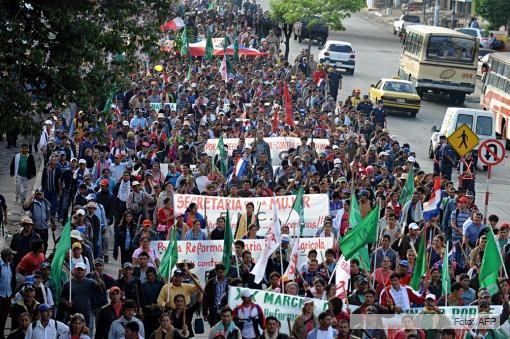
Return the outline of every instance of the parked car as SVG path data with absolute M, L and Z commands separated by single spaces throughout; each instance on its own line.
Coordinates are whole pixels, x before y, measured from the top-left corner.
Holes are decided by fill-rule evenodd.
M 480 47 L 485 48 L 489 48 L 490 42 L 489 34 L 487 31 L 477 28 L 457 28 L 456 31 L 475 37 L 479 38 L 480 42 Z
M 295 24 L 293 29 L 294 35 L 294 39 L 301 43 L 304 39 L 308 39 L 315 40 L 321 45 L 325 44 L 328 38 L 329 34 L 329 30 L 328 26 L 320 21 L 320 17 L 312 17 L 315 22 L 311 27 L 307 27 L 312 20 L 303 20 Z
M 381 100 L 382 100 L 385 108 L 390 112 L 402 112 L 406 113 L 411 117 L 415 117 L 420 108 L 421 102 L 420 96 L 418 95 L 414 86 L 410 81 L 383 78 L 369 89 L 369 98 L 374 104 Z
M 398 34 L 399 35 L 405 32 L 406 28 L 411 25 L 417 25 L 421 23 L 420 18 L 420 17 L 416 15 L 411 15 L 405 14 L 398 17 L 400 18 L 394 21 L 393 30 L 393 34 L 397 35 Z
M 321 50 L 319 53 L 319 63 L 326 63 L 336 68 L 345 69 L 348 74 L 353 75 L 355 68 L 355 53 L 350 43 L 348 42 L 332 40 L 328 40 L 321 48 Z

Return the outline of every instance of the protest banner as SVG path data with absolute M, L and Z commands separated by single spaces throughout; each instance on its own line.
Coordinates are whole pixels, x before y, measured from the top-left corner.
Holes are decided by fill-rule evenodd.
M 190 203 L 196 203 L 199 213 L 204 214 L 204 210 L 207 208 L 208 226 L 211 231 L 215 226 L 217 218 L 221 216 L 225 217 L 227 208 L 230 211 L 232 232 L 236 234 L 236 227 L 238 219 L 241 214 L 246 212 L 246 205 L 249 201 L 253 203 L 259 220 L 260 228 L 257 234 L 262 237 L 267 233 L 272 223 L 271 219 L 273 206 L 272 197 L 246 198 L 239 198 L 208 196 L 181 194 L 174 194 L 174 213 L 184 212 Z M 305 228 L 303 236 L 314 236 L 318 228 L 322 227 L 325 217 L 329 215 L 329 198 L 327 194 L 306 194 L 303 199 Z M 276 196 L 276 202 L 281 223 L 283 227 L 289 213 L 290 217 L 286 225 L 290 228 L 290 234 L 295 235 L 295 228 L 299 228 L 299 216 L 297 212 L 291 209 L 296 196 Z
M 194 263 L 195 267 L 192 270 L 198 277 L 201 283 L 205 284 L 206 272 L 214 269 L 215 264 L 222 261 L 223 251 L 223 240 L 207 240 L 205 241 L 178 241 L 178 263 L 188 262 L 189 263 Z M 299 250 L 298 269 L 303 264 L 307 262 L 307 255 L 310 250 L 315 249 L 318 253 L 318 261 L 325 256 L 325 251 L 333 246 L 333 238 L 300 238 Z M 253 239 L 251 240 L 243 240 L 245 244 L 245 250 L 249 250 L 252 254 L 253 260 L 257 260 L 263 251 L 265 239 Z M 155 249 L 159 253 L 161 258 L 169 245 L 169 241 L 151 241 L 150 247 Z M 294 239 L 289 245 L 289 251 L 291 250 Z M 232 268 L 236 263 L 232 262 Z M 234 253 L 234 247 L 232 253 Z
M 290 334 L 290 330 L 288 324 L 293 324 L 294 320 L 302 311 L 304 301 L 304 297 L 290 295 L 273 292 L 257 290 L 252 290 L 252 301 L 262 307 L 265 317 L 272 315 L 281 321 L 281 333 Z M 229 287 L 228 296 L 228 304 L 232 309 L 241 304 L 241 292 L 245 289 L 241 287 Z M 314 314 L 317 316 L 328 308 L 328 301 L 322 300 L 314 299 Z
M 272 165 L 276 166 L 280 166 L 282 161 L 288 153 L 288 148 L 296 148 L 302 143 L 299 137 L 268 137 L 263 140 L 268 143 L 271 151 Z M 203 150 L 210 156 L 214 156 L 217 152 L 218 139 L 208 139 L 208 140 Z M 312 139 L 315 145 L 315 149 L 317 152 L 321 152 L 325 150 L 327 145 L 331 145 L 328 139 Z M 239 138 L 223 138 L 223 143 L 228 146 L 229 155 L 236 148 L 239 142 Z M 245 145 L 251 145 L 255 139 L 252 138 L 245 138 Z M 307 142 L 310 143 L 311 139 Z
M 169 106 L 171 111 L 176 110 L 177 104 L 175 103 L 150 103 L 150 106 L 151 110 L 156 110 L 157 113 L 160 109 L 161 109 L 168 106 L 168 108 Z

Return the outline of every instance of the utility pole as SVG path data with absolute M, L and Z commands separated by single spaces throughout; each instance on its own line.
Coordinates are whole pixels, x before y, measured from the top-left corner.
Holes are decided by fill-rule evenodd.
M 423 25 L 426 25 L 427 23 L 426 21 L 427 17 L 426 19 L 426 14 L 427 0 L 422 0 L 423 14 Z
M 434 26 L 440 26 L 440 0 L 435 0 L 434 15 Z

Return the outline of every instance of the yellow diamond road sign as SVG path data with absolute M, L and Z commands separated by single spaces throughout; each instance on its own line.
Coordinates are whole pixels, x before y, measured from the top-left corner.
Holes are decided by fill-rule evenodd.
M 471 129 L 467 124 L 463 124 L 452 134 L 447 138 L 447 141 L 460 157 L 464 157 L 468 153 L 473 150 L 474 147 L 478 145 L 479 141 L 478 137 Z

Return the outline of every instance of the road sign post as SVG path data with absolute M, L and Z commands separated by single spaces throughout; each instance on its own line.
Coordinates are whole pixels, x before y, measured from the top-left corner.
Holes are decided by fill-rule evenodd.
M 489 199 L 490 193 L 490 182 L 492 171 L 492 167 L 497 165 L 501 163 L 505 156 L 505 148 L 503 144 L 499 141 L 495 139 L 488 139 L 481 144 L 478 150 L 478 159 L 484 164 L 488 167 L 487 172 L 487 185 L 485 194 L 484 219 L 484 223 L 486 223 L 487 219 Z

